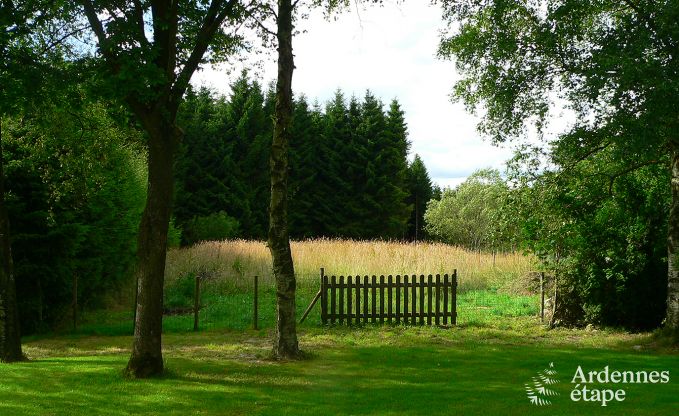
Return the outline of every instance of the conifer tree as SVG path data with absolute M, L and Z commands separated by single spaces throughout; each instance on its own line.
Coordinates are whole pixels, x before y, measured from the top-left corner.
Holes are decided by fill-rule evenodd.
M 361 196 L 362 207 L 367 211 L 361 219 L 362 238 L 376 238 L 380 236 L 384 227 L 382 211 L 385 209 L 381 204 L 386 193 L 386 185 L 389 179 L 381 168 L 385 143 L 383 135 L 386 124 L 382 103 L 367 90 L 361 108 L 361 120 L 357 130 L 358 138 L 365 144 L 368 157 L 366 164 L 364 192 Z
M 431 180 L 425 165 L 419 155 L 415 154 L 413 161 L 408 168 L 408 185 L 409 195 L 407 201 L 413 208 L 411 214 L 408 224 L 408 239 L 418 241 L 424 237 L 424 216 L 428 201 L 432 198 L 434 193 Z
M 367 166 L 369 158 L 367 137 L 361 133 L 362 113 L 360 101 L 353 95 L 349 102 L 347 113 L 349 136 L 347 145 L 343 149 L 342 158 L 344 166 L 344 177 L 350 190 L 350 194 L 345 200 L 344 207 L 350 220 L 345 222 L 339 230 L 339 235 L 352 238 L 362 238 L 366 235 L 362 224 L 372 215 L 363 202 L 367 183 Z
M 290 231 L 292 238 L 307 238 L 317 236 L 316 217 L 313 213 L 319 198 L 317 191 L 318 181 L 317 174 L 319 169 L 317 156 L 318 152 L 315 146 L 318 135 L 317 127 L 313 119 L 313 115 L 305 96 L 301 95 L 294 103 L 290 149 L 290 174 L 288 187 L 290 212 L 289 211 Z
M 387 115 L 385 132 L 384 134 L 386 145 L 383 151 L 382 168 L 390 179 L 383 204 L 388 208 L 383 215 L 387 225 L 387 234 L 391 237 L 404 238 L 407 228 L 407 224 L 412 208 L 405 202 L 408 196 L 407 175 L 408 170 L 407 155 L 409 148 L 408 134 L 403 112 L 398 102 L 395 98 L 391 103 Z

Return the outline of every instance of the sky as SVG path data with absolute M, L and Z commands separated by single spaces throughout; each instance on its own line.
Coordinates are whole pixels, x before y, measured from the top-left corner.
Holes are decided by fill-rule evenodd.
M 298 29 L 303 31 L 293 39 L 296 68 L 293 77 L 294 94 L 304 94 L 312 101 L 316 99 L 323 103 L 329 100 L 339 87 L 349 98 L 352 94 L 362 99 L 367 88 L 387 106 L 392 99 L 397 98 L 405 113 L 411 145 L 410 158 L 416 153 L 422 158 L 433 181 L 443 187 L 455 186 L 476 170 L 488 167 L 503 169 L 504 162 L 512 156 L 511 149 L 493 146 L 476 131 L 477 118 L 466 111 L 461 103 L 452 103 L 450 97 L 455 80 L 459 78 L 453 62 L 441 60 L 436 56 L 440 30 L 444 28 L 439 7 L 430 5 L 425 1 L 412 1 L 399 5 L 389 3 L 381 7 L 375 6 L 358 10 L 354 8 L 327 21 L 320 11 L 313 11 L 307 20 L 298 22 Z M 206 68 L 194 77 L 194 84 L 208 86 L 227 95 L 229 80 L 225 81 L 225 70 Z M 259 74 L 265 85 L 277 76 L 274 55 L 264 61 Z M 240 71 L 234 70 L 231 77 L 237 76 Z

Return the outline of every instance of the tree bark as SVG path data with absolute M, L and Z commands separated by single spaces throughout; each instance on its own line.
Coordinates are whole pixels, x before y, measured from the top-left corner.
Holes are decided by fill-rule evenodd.
M 277 21 L 278 59 L 278 77 L 277 81 L 273 139 L 270 160 L 271 188 L 270 217 L 268 244 L 272 256 L 274 277 L 276 281 L 277 321 L 274 345 L 274 355 L 279 358 L 295 358 L 299 356 L 299 350 L 296 332 L 295 311 L 295 298 L 296 282 L 289 240 L 287 208 L 288 146 L 290 138 L 292 107 L 292 78 L 294 67 L 294 60 L 292 46 L 292 17 L 293 7 L 290 0 L 279 0 Z
M 145 378 L 161 374 L 164 368 L 163 364 L 161 338 L 162 330 L 164 274 L 167 248 L 167 235 L 171 213 L 173 189 L 173 164 L 175 151 L 180 134 L 172 123 L 157 117 L 156 121 L 144 123 L 149 136 L 148 157 L 148 185 L 146 206 L 141 219 L 138 241 L 138 278 L 136 316 L 132 354 L 127 365 L 125 372 L 128 376 L 136 378 Z
M 2 143 L 2 121 L 0 117 L 0 252 L 0 362 L 10 362 L 23 361 L 25 357 L 22 352 L 20 334 L 19 318 L 16 294 L 16 289 L 11 248 L 9 219 L 5 203 L 5 190 L 4 161 Z
M 665 327 L 669 329 L 675 333 L 679 333 L 679 145 L 674 145 L 672 149 L 671 164 L 671 191 L 672 195 L 670 211 L 668 223 L 668 274 L 667 303 Z

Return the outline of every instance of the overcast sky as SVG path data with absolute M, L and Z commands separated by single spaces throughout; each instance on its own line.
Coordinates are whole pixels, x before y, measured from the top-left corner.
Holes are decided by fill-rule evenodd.
M 341 88 L 347 97 L 355 95 L 361 99 L 368 88 L 387 105 L 394 98 L 398 99 L 404 109 L 411 143 L 411 158 L 416 152 L 423 159 L 433 180 L 441 186 L 456 186 L 475 170 L 487 167 L 503 168 L 505 162 L 511 155 L 509 148 L 498 148 L 483 140 L 475 129 L 477 119 L 466 111 L 460 103 L 452 104 L 449 96 L 457 76 L 453 62 L 436 59 L 436 52 L 439 39 L 439 30 L 443 28 L 439 7 L 430 6 L 424 1 L 411 1 L 401 5 L 388 4 L 383 7 L 373 7 L 363 10 L 346 12 L 332 21 L 325 20 L 320 13 L 313 12 L 308 20 L 299 22 L 298 28 L 306 31 L 293 39 L 296 68 L 293 79 L 293 89 L 296 94 L 304 93 L 310 100 L 318 99 L 322 104 L 330 99 L 337 88 Z M 205 69 L 194 77 L 194 83 L 209 86 L 223 93 L 228 93 L 228 84 L 223 71 Z M 264 65 L 261 74 L 266 83 L 276 77 L 273 55 Z

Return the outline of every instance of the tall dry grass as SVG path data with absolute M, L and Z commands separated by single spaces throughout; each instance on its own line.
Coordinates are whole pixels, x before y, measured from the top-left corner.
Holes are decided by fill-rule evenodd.
M 516 282 L 536 267 L 534 258 L 517 253 L 499 254 L 471 252 L 461 248 L 439 243 L 410 243 L 379 241 L 362 241 L 331 239 L 314 239 L 292 242 L 291 247 L 299 285 L 303 287 L 318 286 L 319 268 L 324 267 L 326 275 L 435 274 L 451 273 L 456 268 L 458 272 L 460 289 L 513 288 Z M 200 274 L 230 286 L 250 286 L 253 276 L 258 275 L 264 284 L 273 283 L 270 253 L 263 241 L 229 240 L 217 242 L 205 242 L 186 248 L 170 250 L 166 266 L 166 277 L 168 284 L 188 274 Z

